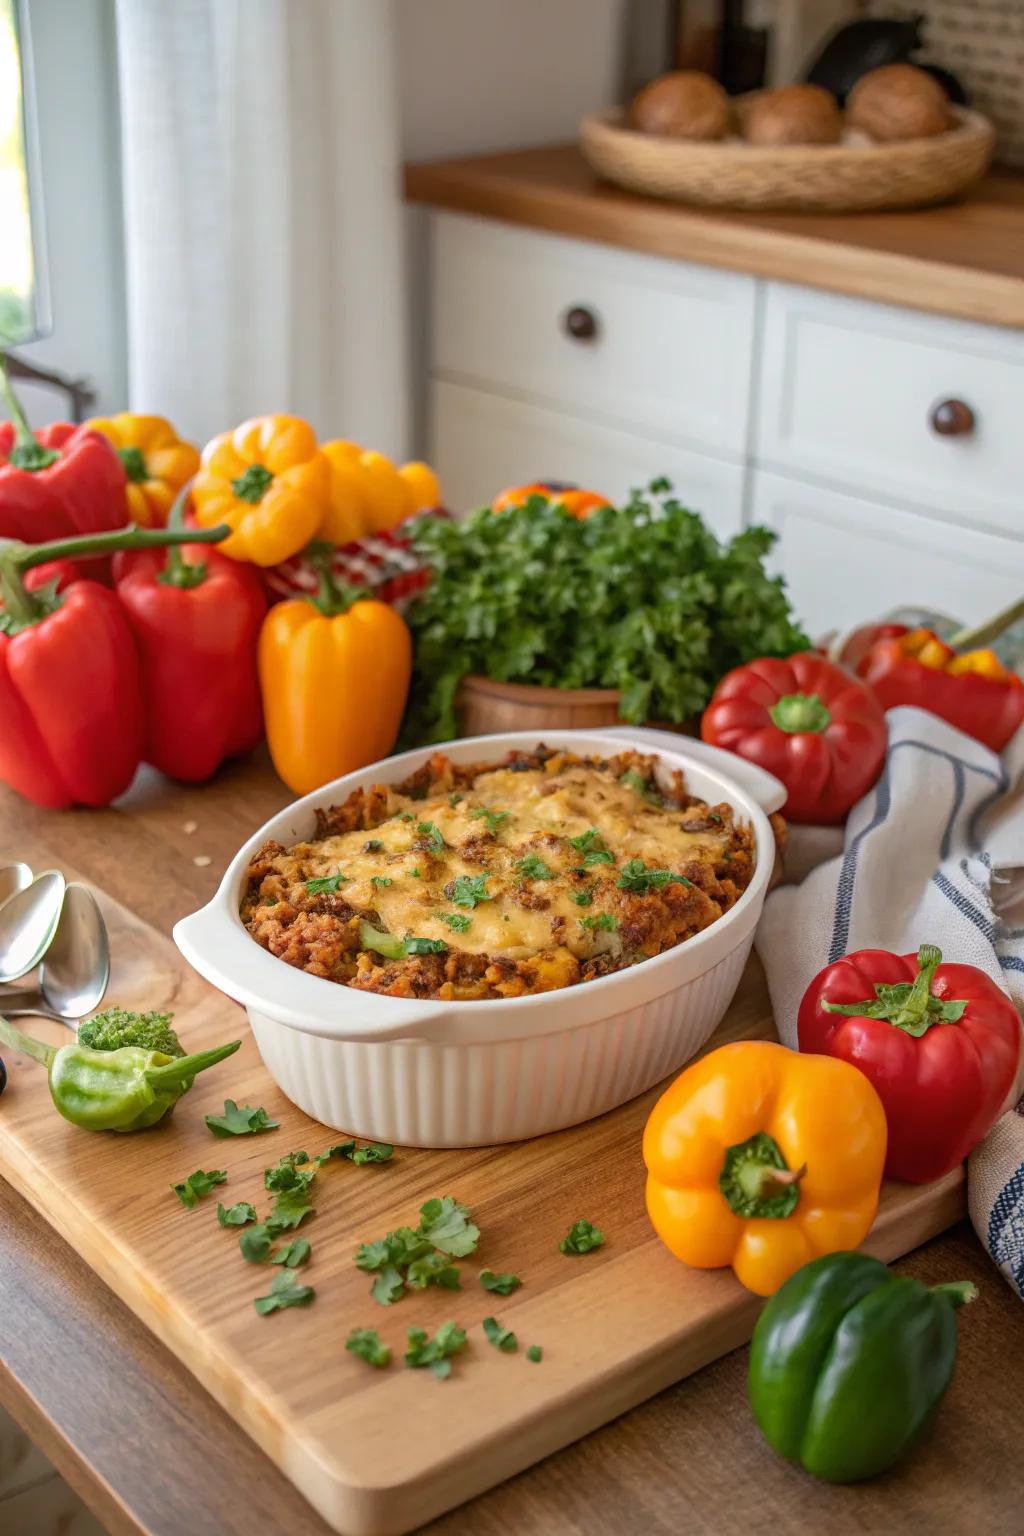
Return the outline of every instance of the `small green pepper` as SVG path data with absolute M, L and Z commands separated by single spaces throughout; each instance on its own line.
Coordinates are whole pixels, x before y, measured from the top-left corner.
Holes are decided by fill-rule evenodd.
M 863 1253 L 839 1252 L 816 1259 L 792 1275 L 767 1303 L 756 1325 L 751 1346 L 748 1386 L 753 1411 L 764 1436 L 779 1454 L 825 1481 L 845 1483 L 873 1477 L 896 1463 L 920 1438 L 950 1383 L 958 1350 L 954 1309 L 976 1297 L 976 1288 L 967 1281 L 928 1287 L 912 1277 L 894 1275 L 883 1263 Z
M 0 1041 L 47 1067 L 51 1097 L 59 1113 L 73 1125 L 90 1130 L 136 1131 L 153 1126 L 166 1116 L 180 1097 L 190 1089 L 197 1074 L 234 1053 L 242 1042 L 236 1041 L 210 1050 L 178 1058 L 130 1045 L 111 1051 L 93 1049 L 74 1042 L 57 1049 L 25 1035 L 0 1017 Z

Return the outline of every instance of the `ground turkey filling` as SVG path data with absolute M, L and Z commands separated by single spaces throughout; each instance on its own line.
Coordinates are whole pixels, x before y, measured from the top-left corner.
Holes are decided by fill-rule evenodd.
M 288 848 L 270 841 L 252 858 L 241 908 L 242 921 L 256 942 L 290 965 L 344 985 L 392 996 L 467 1000 L 513 997 L 575 985 L 633 965 L 685 941 L 709 926 L 735 903 L 751 879 L 754 863 L 752 831 L 736 824 L 728 804 L 710 806 L 687 795 L 682 775 L 655 778 L 656 759 L 631 752 L 605 760 L 539 747 L 530 754 L 510 754 L 503 762 L 458 766 L 439 753 L 403 783 L 355 790 L 342 805 L 318 812 L 314 838 Z

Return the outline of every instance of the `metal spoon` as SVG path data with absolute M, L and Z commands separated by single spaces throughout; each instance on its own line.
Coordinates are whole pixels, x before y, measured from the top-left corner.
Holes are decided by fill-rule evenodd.
M 77 1021 L 98 1007 L 107 989 L 110 969 L 108 934 L 96 899 L 87 888 L 76 882 L 67 885 L 56 933 L 39 968 L 39 987 L 0 995 L 0 1011 L 6 1016 L 38 1015 L 74 1026 Z
M 33 873 L 27 864 L 19 861 L 0 864 L 0 904 L 10 896 L 28 887 L 33 881 Z
M 24 976 L 38 965 L 54 938 L 59 922 L 66 888 L 64 876 L 58 871 L 50 870 L 42 873 L 28 886 L 9 896 L 0 906 L 0 982 L 9 982 Z

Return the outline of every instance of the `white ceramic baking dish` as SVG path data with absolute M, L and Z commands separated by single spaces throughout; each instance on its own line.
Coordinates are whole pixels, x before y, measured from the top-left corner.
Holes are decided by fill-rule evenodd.
M 728 802 L 756 836 L 756 868 L 750 886 L 729 913 L 691 940 L 622 972 L 565 990 L 500 1001 L 454 1002 L 400 999 L 360 992 L 292 968 L 256 944 L 241 924 L 239 906 L 250 858 L 270 838 L 288 845 L 313 835 L 315 809 L 341 802 L 356 787 L 403 780 L 435 750 L 445 750 L 455 762 L 500 761 L 511 748 L 533 749 L 540 739 L 535 731 L 477 737 L 393 757 L 326 785 L 269 820 L 238 850 L 210 904 L 176 924 L 173 937 L 183 955 L 205 979 L 245 1006 L 264 1063 L 287 1096 L 315 1120 L 352 1134 L 394 1143 L 426 1147 L 476 1146 L 523 1139 L 584 1121 L 624 1102 L 678 1069 L 708 1039 L 733 997 L 750 949 L 773 865 L 774 841 L 767 813 L 779 808 L 786 794 L 776 779 L 727 753 L 667 733 L 625 728 L 606 731 L 546 731 L 546 745 L 608 756 L 630 747 L 659 753 L 663 773 L 682 768 L 690 792 L 712 803 Z

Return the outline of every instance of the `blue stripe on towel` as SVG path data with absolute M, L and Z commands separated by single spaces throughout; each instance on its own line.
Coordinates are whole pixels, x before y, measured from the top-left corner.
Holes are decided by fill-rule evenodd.
M 1024 1167 L 1020 1167 L 1012 1176 L 993 1202 L 988 1224 L 986 1246 L 993 1260 L 1008 1277 L 1020 1296 L 1024 1299 Z
M 953 885 L 940 869 L 932 874 L 932 882 L 960 913 L 971 921 L 994 946 L 995 940 L 995 926 L 993 920 L 978 908 L 961 892 Z

